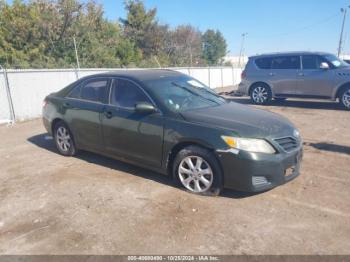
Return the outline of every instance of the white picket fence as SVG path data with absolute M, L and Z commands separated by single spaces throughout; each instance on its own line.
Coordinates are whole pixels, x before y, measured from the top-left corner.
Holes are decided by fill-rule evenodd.
M 89 75 L 111 71 L 124 70 L 131 70 L 129 69 L 82 69 L 78 70 L 74 69 L 44 69 L 36 70 L 32 69 L 22 70 L 12 70 L 0 70 L 0 123 L 19 121 L 40 117 L 41 113 L 43 99 L 49 94 L 59 90 L 81 77 Z M 229 67 L 203 67 L 199 68 L 167 68 L 169 69 L 181 72 L 189 75 L 199 80 L 212 88 L 217 88 L 235 85 L 240 82 L 241 69 Z

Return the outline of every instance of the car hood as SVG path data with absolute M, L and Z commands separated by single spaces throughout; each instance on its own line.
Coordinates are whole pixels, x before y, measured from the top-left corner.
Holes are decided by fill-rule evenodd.
M 211 126 L 230 130 L 243 137 L 265 138 L 267 137 L 276 138 L 293 135 L 295 128 L 291 122 L 285 118 L 277 114 L 263 110 L 233 102 L 231 102 L 218 106 L 187 111 L 181 113 L 185 120 L 195 123 L 204 124 Z

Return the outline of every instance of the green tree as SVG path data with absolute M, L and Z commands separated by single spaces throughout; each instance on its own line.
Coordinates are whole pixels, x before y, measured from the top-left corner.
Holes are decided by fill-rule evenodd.
M 126 36 L 130 41 L 135 42 L 136 46 L 140 48 L 140 49 L 144 49 L 147 45 L 145 41 L 146 36 L 148 31 L 155 25 L 156 21 L 155 19 L 156 15 L 156 9 L 147 10 L 142 2 L 138 0 L 126 0 L 125 3 L 125 8 L 127 12 L 127 19 L 120 19 L 124 27 L 124 32 Z
M 81 67 L 121 67 L 137 66 L 141 67 L 176 66 L 183 66 L 209 64 L 217 64 L 226 51 L 226 44 L 220 32 L 209 30 L 202 36 L 201 32 L 189 25 L 180 26 L 171 30 L 167 24 L 161 24 L 157 21 L 155 8 L 147 10 L 141 0 L 126 0 L 125 5 L 127 14 L 125 19 L 120 19 L 121 24 L 107 20 L 104 16 L 103 6 L 95 3 L 94 0 L 14 0 L 10 5 L 4 0 L 0 0 L 0 64 L 10 68 L 71 68 L 76 66 L 75 50 L 73 41 L 75 37 Z
M 171 53 L 170 60 L 171 58 L 171 64 L 175 66 L 192 66 L 201 65 L 202 63 L 201 54 L 202 56 L 202 47 L 201 32 L 193 27 L 189 25 L 182 26 L 182 25 L 174 29 L 171 35 L 171 49 L 169 50 Z
M 203 46 L 203 57 L 206 61 L 208 65 L 217 65 L 220 61 L 226 54 L 227 45 L 225 40 L 221 32 L 217 30 L 216 31 L 212 30 L 208 30 L 203 34 L 202 38 Z

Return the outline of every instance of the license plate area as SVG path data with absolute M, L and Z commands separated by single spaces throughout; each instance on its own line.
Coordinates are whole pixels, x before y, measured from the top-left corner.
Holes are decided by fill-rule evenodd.
M 285 178 L 291 177 L 291 176 L 295 175 L 296 171 L 297 173 L 299 168 L 301 157 L 301 155 L 299 154 L 295 157 L 294 161 L 293 165 L 292 165 L 285 170 Z

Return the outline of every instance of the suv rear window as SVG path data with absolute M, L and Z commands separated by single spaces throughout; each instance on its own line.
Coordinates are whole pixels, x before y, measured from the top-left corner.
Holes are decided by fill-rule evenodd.
M 259 69 L 269 69 L 271 68 L 272 58 L 268 57 L 263 57 L 265 58 L 259 58 L 255 60 L 255 63 Z

